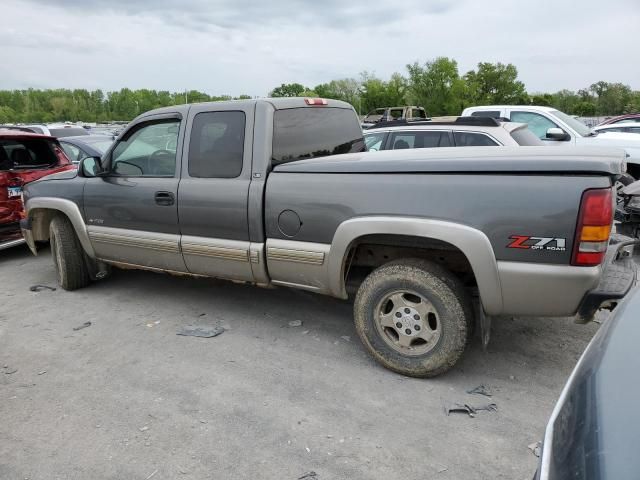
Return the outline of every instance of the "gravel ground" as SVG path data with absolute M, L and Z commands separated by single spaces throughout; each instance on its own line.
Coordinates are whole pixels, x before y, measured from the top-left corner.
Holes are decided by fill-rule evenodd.
M 94 479 L 298 479 L 309 473 L 307 479 L 531 479 L 538 461 L 527 446 L 542 438 L 544 426 L 567 377 L 598 325 L 576 325 L 567 319 L 508 319 L 495 324 L 488 352 L 483 352 L 477 338 L 455 370 L 439 378 L 427 380 L 405 378 L 381 368 L 367 355 L 355 335 L 350 303 L 289 289 L 268 290 L 218 281 L 177 277 L 137 271 L 115 271 L 111 278 L 76 292 L 28 290 L 34 284 L 55 285 L 55 275 L 48 250 L 35 259 L 24 246 L 0 252 L 0 306 L 0 478 L 9 480 Z M 464 414 L 444 414 L 444 406 L 455 401 L 479 405 L 489 401 L 498 405 L 495 412 L 480 411 L 474 419 Z M 185 325 L 221 325 L 227 330 L 216 338 L 177 337 L 176 332 Z M 494 396 L 469 395 L 465 391 L 484 384 Z M 294 319 L 304 322 L 299 328 L 288 326 Z M 90 321 L 89 328 L 72 329 Z

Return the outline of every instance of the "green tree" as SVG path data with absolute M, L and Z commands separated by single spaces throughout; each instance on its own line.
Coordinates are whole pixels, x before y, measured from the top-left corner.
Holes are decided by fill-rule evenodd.
M 0 106 L 0 123 L 14 123 L 16 120 L 16 114 L 14 110 L 10 107 L 8 106 Z
M 478 105 L 497 104 L 524 104 L 528 103 L 528 97 L 523 83 L 517 79 L 517 69 L 514 65 L 498 63 L 494 64 L 485 62 L 478 63 L 477 71 L 469 71 L 464 78 L 467 85 L 467 89 L 466 93 L 468 102 Z
M 456 60 L 445 57 L 439 57 L 422 65 L 417 62 L 406 66 L 409 74 L 407 98 L 410 103 L 425 107 L 429 114 L 433 116 L 454 114 L 459 113 L 459 102 L 454 93 L 460 88 L 458 84 L 460 79 Z
M 541 106 L 553 106 L 554 98 L 553 94 L 543 93 L 535 94 L 529 96 L 529 101 L 532 105 Z
M 600 115 L 614 115 L 622 113 L 630 102 L 633 97 L 632 92 L 630 87 L 621 83 L 611 83 L 600 81 L 591 85 L 589 90 L 595 94 L 596 98 L 596 113 Z
M 294 83 L 286 84 L 282 83 L 279 87 L 274 88 L 269 94 L 270 97 L 298 97 L 307 89 L 302 85 L 298 83 Z
M 373 74 L 365 71 L 361 73 L 360 92 L 361 107 L 362 113 L 370 112 L 376 108 L 397 106 L 406 104 L 407 80 L 398 73 L 394 73 L 389 81 L 385 81 L 377 77 Z
M 594 103 L 587 101 L 579 101 L 570 113 L 581 116 L 594 116 L 596 113 L 596 106 Z

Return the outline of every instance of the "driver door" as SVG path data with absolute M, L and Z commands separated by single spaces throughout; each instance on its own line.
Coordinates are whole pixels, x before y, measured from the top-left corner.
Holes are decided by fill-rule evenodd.
M 164 114 L 145 118 L 129 128 L 123 137 L 118 140 L 104 157 L 103 163 L 108 173 L 103 176 L 87 179 L 84 192 L 84 213 L 91 242 L 98 258 L 117 263 L 170 271 L 185 272 L 186 268 L 179 247 L 179 229 L 177 205 L 177 195 L 180 176 L 180 161 L 184 131 L 184 123 L 178 114 Z

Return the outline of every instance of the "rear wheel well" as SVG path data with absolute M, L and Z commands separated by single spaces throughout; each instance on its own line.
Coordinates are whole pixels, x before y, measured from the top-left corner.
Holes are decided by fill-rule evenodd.
M 344 271 L 344 279 L 348 292 L 354 292 L 367 275 L 377 268 L 387 263 L 404 258 L 419 258 L 429 260 L 441 265 L 460 279 L 465 286 L 475 290 L 477 286 L 476 280 L 471 265 L 463 252 L 451 243 L 431 238 L 402 235 L 375 234 L 361 237 L 352 243 L 346 257 Z

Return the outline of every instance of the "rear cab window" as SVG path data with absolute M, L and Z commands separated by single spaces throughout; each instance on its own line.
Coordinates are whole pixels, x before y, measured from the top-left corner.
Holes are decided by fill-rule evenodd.
M 366 149 L 362 131 L 357 116 L 351 109 L 328 107 L 303 107 L 297 108 L 276 110 L 274 114 L 274 121 L 272 165 L 275 166 L 293 161 L 356 152 L 362 152 Z

